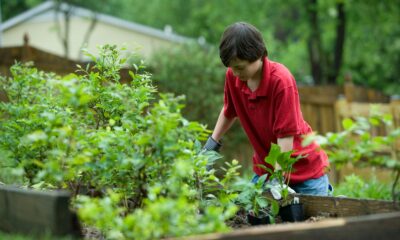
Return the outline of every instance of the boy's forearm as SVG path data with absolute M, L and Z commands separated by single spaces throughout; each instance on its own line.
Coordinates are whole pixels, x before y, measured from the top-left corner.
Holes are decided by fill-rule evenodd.
M 229 118 L 225 117 L 224 113 L 224 109 L 223 107 L 220 113 L 215 127 L 213 132 L 212 137 L 214 140 L 219 142 L 223 135 L 230 129 L 234 122 L 236 118 Z
M 289 137 L 279 138 L 277 140 L 277 144 L 280 146 L 281 152 L 287 152 L 293 150 L 293 143 L 294 137 L 292 136 L 287 136 Z M 278 163 L 273 167 L 277 170 L 280 170 L 281 168 L 281 167 Z
M 292 136 L 288 136 L 283 138 L 278 138 L 277 140 L 277 144 L 279 145 L 282 152 L 287 152 L 293 150 L 293 145 L 294 137 Z

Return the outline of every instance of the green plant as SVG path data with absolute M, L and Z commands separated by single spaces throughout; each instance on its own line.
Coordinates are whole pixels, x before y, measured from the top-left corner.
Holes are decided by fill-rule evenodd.
M 200 141 L 205 140 L 209 133 L 200 123 L 187 120 L 182 115 L 183 97 L 176 97 L 171 94 L 161 93 L 157 97 L 149 74 L 141 71 L 129 72 L 132 79 L 129 84 L 120 84 L 118 72 L 127 61 L 120 57 L 118 48 L 108 45 L 100 49 L 99 57 L 90 55 L 95 65 L 78 66 L 78 74 L 72 74 L 62 77 L 39 71 L 30 65 L 18 64 L 12 67 L 12 78 L 1 78 L 1 82 L 11 102 L 0 103 L 0 134 L 5 137 L 0 139 L 0 150 L 8 159 L 7 163 L 28 187 L 69 189 L 77 199 L 73 205 L 84 223 L 97 227 L 109 238 L 151 239 L 212 232 L 229 231 L 224 221 L 235 214 L 236 207 L 233 203 L 236 193 L 230 189 L 240 167 L 237 161 L 227 164 L 224 177 L 217 177 L 215 170 L 208 171 L 205 165 L 216 156 L 212 154 L 199 154 L 201 147 Z
M 261 216 L 266 215 L 270 216 L 270 222 L 274 222 L 274 217 L 278 214 L 280 205 L 285 204 L 289 193 L 288 187 L 288 183 L 291 177 L 285 178 L 285 175 L 293 171 L 293 165 L 301 156 L 295 158 L 291 157 L 293 151 L 283 152 L 280 150 L 280 146 L 276 144 L 272 144 L 269 154 L 265 159 L 265 162 L 273 166 L 280 165 L 280 169 L 271 170 L 264 166 L 262 166 L 268 173 L 261 176 L 260 177 L 255 184 L 247 180 L 242 179 L 235 185 L 239 193 L 238 197 L 236 200 L 238 205 L 244 208 L 248 212 L 256 216 Z M 273 195 L 267 194 L 266 190 L 272 190 L 275 191 L 279 191 L 279 195 L 282 196 L 282 200 L 273 198 Z M 269 177 L 268 181 L 265 180 Z
M 371 176 L 373 177 L 367 181 L 364 180 L 360 177 L 356 175 L 352 174 L 353 175 L 346 176 L 343 182 L 342 182 L 337 186 L 335 188 L 335 195 L 339 195 L 349 197 L 359 198 L 376 199 L 392 200 L 391 188 L 391 184 L 386 184 L 379 182 L 375 176 Z
M 270 196 L 265 194 L 265 181 L 267 177 L 267 173 L 258 179 L 256 183 L 251 182 L 247 179 L 243 178 L 236 183 L 235 187 L 239 193 L 239 194 L 235 202 L 244 209 L 248 213 L 254 216 L 258 217 L 262 217 L 269 216 L 271 224 L 275 222 L 275 217 L 279 211 L 279 203 Z
M 270 181 L 277 181 L 279 185 L 279 189 L 281 189 L 281 195 L 284 200 L 286 199 L 289 193 L 288 187 L 290 180 L 290 174 L 293 170 L 293 164 L 299 160 L 303 156 L 292 157 L 293 149 L 292 151 L 282 152 L 279 145 L 272 143 L 269 154 L 266 156 L 265 161 L 268 164 L 272 166 L 280 166 L 272 170 L 263 166 L 262 166 L 270 175 Z M 267 183 L 267 188 L 269 187 Z
M 393 128 L 393 117 L 390 115 L 382 115 L 377 111 L 373 111 L 369 118 L 362 117 L 358 117 L 354 120 L 350 119 L 344 119 L 342 123 L 344 130 L 337 133 L 328 133 L 324 136 L 310 136 L 304 140 L 303 144 L 306 145 L 315 140 L 325 147 L 329 156 L 330 162 L 334 163 L 339 168 L 348 163 L 370 166 L 382 167 L 387 168 L 392 170 L 395 175 L 392 186 L 392 198 L 395 202 L 399 199 L 400 195 L 397 191 L 397 186 L 400 175 L 400 164 L 398 154 L 398 150 L 395 145 L 400 136 L 400 128 Z M 373 135 L 370 129 L 378 127 L 382 127 L 387 130 L 386 136 Z

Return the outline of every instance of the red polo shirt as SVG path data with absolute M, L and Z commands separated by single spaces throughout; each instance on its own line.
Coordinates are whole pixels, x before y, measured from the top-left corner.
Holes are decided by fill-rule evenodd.
M 294 151 L 293 156 L 301 155 L 306 156 L 294 164 L 293 168 L 296 169 L 292 173 L 290 179 L 290 184 L 297 184 L 309 179 L 321 177 L 325 173 L 325 169 L 329 164 L 326 153 L 315 143 L 305 147 L 301 146 L 302 135 L 313 132 L 311 128 L 304 120 L 301 112 L 298 92 L 295 79 L 286 67 L 281 64 L 271 61 L 266 58 L 263 60 L 262 79 L 257 89 L 253 93 L 248 87 L 246 82 L 240 81 L 239 78 L 234 76 L 230 67 L 226 73 L 224 96 L 224 115 L 228 118 L 238 117 L 253 147 L 255 152 L 253 156 L 253 170 L 258 175 L 266 174 L 266 171 L 256 165 L 262 164 L 272 169 L 272 166 L 266 164 L 264 160 L 270 149 L 271 143 L 277 143 L 277 139 L 289 136 L 294 136 Z

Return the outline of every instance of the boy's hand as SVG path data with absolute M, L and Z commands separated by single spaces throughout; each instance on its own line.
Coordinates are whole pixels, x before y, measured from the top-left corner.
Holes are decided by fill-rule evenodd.
M 210 151 L 214 151 L 219 152 L 219 150 L 222 145 L 222 144 L 213 139 L 212 136 L 209 136 L 209 137 L 203 148 L 203 150 Z
M 211 137 L 213 136 L 209 136 L 209 137 L 206 142 L 201 151 L 200 154 L 203 154 L 209 151 L 214 151 L 216 155 L 217 153 L 222 145 L 222 144 L 216 141 Z M 214 163 L 217 158 L 210 158 L 212 159 L 211 161 L 209 157 L 209 161 L 206 167 L 206 168 L 208 171 L 211 170 Z

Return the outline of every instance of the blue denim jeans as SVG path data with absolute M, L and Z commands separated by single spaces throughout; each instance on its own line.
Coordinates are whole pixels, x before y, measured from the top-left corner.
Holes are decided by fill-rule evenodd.
M 307 180 L 304 182 L 294 185 L 290 185 L 291 188 L 296 191 L 296 193 L 311 195 L 327 196 L 331 196 L 333 192 L 333 189 L 329 182 L 328 176 L 326 174 L 321 177 L 316 179 L 311 179 Z M 258 181 L 259 177 L 258 175 L 254 175 L 254 176 L 251 181 L 252 183 L 256 183 Z
M 333 189 L 329 182 L 329 180 L 327 174 L 326 174 L 321 177 L 316 179 L 310 179 L 298 184 L 294 185 L 290 185 L 290 187 L 298 193 L 310 195 L 329 196 L 331 196 L 333 192 Z

